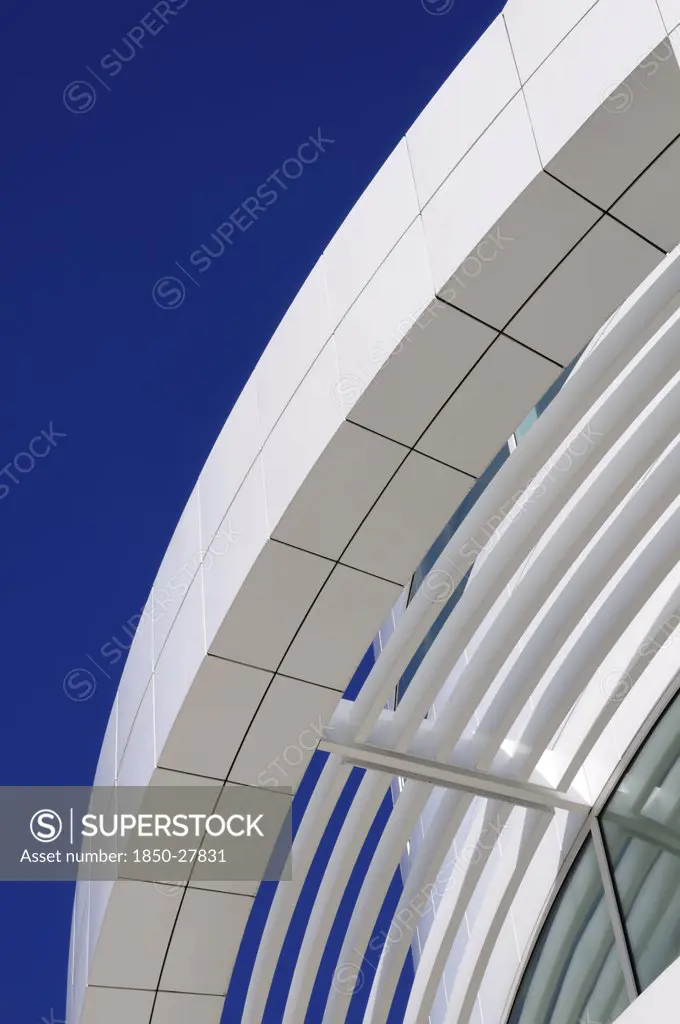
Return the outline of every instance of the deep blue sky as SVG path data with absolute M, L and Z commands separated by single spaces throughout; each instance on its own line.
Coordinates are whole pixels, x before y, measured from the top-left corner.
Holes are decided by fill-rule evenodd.
M 3 9 L 2 109 L 0 366 L 0 470 L 44 430 L 66 434 L 29 473 L 0 476 L 0 511 L 4 608 L 4 674 L 0 782 L 4 784 L 90 783 L 121 667 L 108 679 L 100 673 L 92 700 L 69 701 L 61 684 L 67 672 L 84 664 L 142 606 L 178 516 L 222 424 L 280 318 L 335 229 L 411 122 L 503 4 L 500 0 L 457 0 L 448 14 L 434 14 L 446 0 L 346 0 L 342 3 L 189 0 L 155 37 L 146 32 L 140 51 L 111 78 L 99 64 L 134 29 L 153 5 L 135 0 L 100 5 L 74 0 L 66 5 L 24 0 Z M 30 1024 L 63 1019 L 72 888 L 68 885 L 0 885 L 1 968 L 0 1017 L 9 1024 Z M 197 248 L 317 128 L 336 142 L 199 281 L 178 309 L 162 310 L 152 301 L 152 286 Z M 98 72 L 111 91 L 96 83 L 96 103 L 86 114 L 68 112 L 63 91 L 75 80 L 94 82 L 86 66 Z M 84 106 L 89 97 L 77 86 L 70 95 L 74 106 Z

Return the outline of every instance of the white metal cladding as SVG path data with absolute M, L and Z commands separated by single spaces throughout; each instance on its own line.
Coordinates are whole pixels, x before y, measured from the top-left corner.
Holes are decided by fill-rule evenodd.
M 591 684 L 551 749 L 551 741 L 586 682 L 600 670 L 599 654 L 652 606 L 674 557 L 675 512 L 665 490 L 673 449 L 674 325 L 647 344 L 679 286 L 675 261 L 660 262 L 680 237 L 676 189 L 680 98 L 673 3 L 511 0 L 389 158 L 325 251 L 271 341 L 215 445 L 168 548 L 124 671 L 97 769 L 97 783 L 191 785 L 206 779 L 261 786 L 303 731 L 327 725 L 357 664 L 427 548 L 513 428 L 613 311 L 625 303 L 560 396 L 513 454 L 454 537 L 456 558 L 445 570 L 456 582 L 474 561 L 490 522 L 495 530 L 464 595 L 393 716 L 394 747 L 407 752 L 428 709 L 439 701 L 429 757 L 455 756 L 524 781 L 535 777 L 593 798 L 608 777 L 629 706 L 646 711 L 635 687 L 615 711 Z M 79 884 L 73 915 L 68 1024 L 174 1024 L 178 1019 L 217 1024 L 256 885 L 171 892 L 141 883 Z M 527 943 L 561 854 L 554 827 L 521 810 L 516 853 L 497 862 L 509 879 L 476 907 L 477 930 L 466 944 L 449 1007 L 466 1020 L 475 1001 L 509 991 L 515 969 L 501 951 L 511 928 Z M 300 1021 L 357 841 L 390 784 L 388 775 L 367 774 L 334 852 L 304 941 L 285 1020 Z M 261 945 L 245 1019 L 257 1023 L 301 883 L 349 769 L 333 757 L 321 777 L 296 844 L 295 881 L 280 888 Z M 425 584 L 408 609 L 351 712 L 351 741 L 368 743 L 394 686 L 440 609 Z M 357 906 L 347 944 L 369 940 L 387 864 L 400 856 L 427 802 L 428 788 L 407 782 Z M 411 1019 L 422 1019 L 484 867 L 476 862 L 442 902 L 419 964 Z M 445 792 L 435 826 L 414 855 L 408 890 L 429 876 L 451 847 L 454 826 L 478 827 L 467 795 Z M 383 1020 L 406 941 L 389 944 L 371 995 L 370 1021 Z M 494 643 L 481 643 L 463 672 L 455 664 L 491 621 Z M 309 743 L 300 764 L 286 766 L 281 783 L 296 787 L 314 746 Z M 580 458 L 574 455 L 589 422 L 603 434 Z M 333 992 L 326 1020 L 343 1020 L 347 1000 Z M 496 639 L 505 630 L 520 645 L 513 663 Z M 566 811 L 555 815 L 566 848 L 574 832 Z M 629 491 L 654 458 L 661 460 L 633 496 Z M 513 497 L 524 489 L 536 499 L 511 512 Z M 528 886 L 527 869 L 538 862 L 549 867 Z M 601 586 L 615 570 L 623 583 L 605 594 Z M 533 693 L 536 703 L 524 721 L 515 715 Z M 488 690 L 474 737 L 467 730 Z
M 548 782 L 563 792 L 572 787 L 593 805 L 630 741 L 678 670 L 680 650 L 670 649 L 662 662 L 655 647 L 644 643 L 680 605 L 677 475 L 680 464 L 678 397 L 680 376 L 680 253 L 676 253 L 633 295 L 590 350 L 553 403 L 508 460 L 450 542 L 433 571 L 462 575 L 471 540 L 513 493 L 522 493 L 478 561 L 465 591 L 423 661 L 389 723 L 390 748 L 407 752 L 429 708 L 435 706 L 434 722 L 420 738 L 418 753 L 527 781 Z M 359 968 L 392 874 L 428 803 L 437 802 L 427 833 L 413 855 L 399 911 L 408 912 L 451 862 L 454 840 L 469 829 L 490 837 L 459 871 L 458 885 L 449 885 L 426 928 L 406 1021 L 426 1022 L 453 946 L 459 938 L 455 982 L 448 996 L 447 1022 L 470 1020 L 480 997 L 485 1019 L 499 1019 L 518 967 L 562 859 L 586 815 L 558 813 L 557 831 L 549 816 L 454 792 L 435 793 L 421 782 L 406 781 L 376 851 L 339 956 L 339 965 Z M 335 847 L 307 927 L 285 1013 L 286 1024 L 303 1020 L 316 971 L 342 891 L 389 782 L 371 771 L 364 778 Z M 386 701 L 433 619 L 426 580 L 388 643 L 355 704 L 337 717 L 343 742 L 379 743 L 373 731 Z M 256 965 L 245 1019 L 255 1021 L 296 896 L 296 884 L 279 887 Z M 334 756 L 328 762 L 308 809 L 295 851 L 309 864 L 348 768 Z M 414 931 L 403 927 L 384 945 L 365 1020 L 384 1022 Z M 324 1022 L 344 1021 L 350 995 L 340 985 L 331 991 Z M 513 815 L 514 823 L 504 857 L 493 860 L 496 840 Z M 468 817 L 473 799 L 480 803 L 475 824 Z M 477 641 L 489 628 L 493 643 Z M 473 898 L 475 927 L 469 932 Z

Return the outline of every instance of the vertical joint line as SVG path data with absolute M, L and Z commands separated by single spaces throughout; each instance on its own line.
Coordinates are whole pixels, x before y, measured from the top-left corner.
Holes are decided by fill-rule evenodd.
M 640 995 L 619 904 L 599 821 L 594 815 L 591 822 L 591 836 L 603 887 L 605 902 L 613 930 L 616 947 L 620 962 L 628 996 L 631 1003 Z

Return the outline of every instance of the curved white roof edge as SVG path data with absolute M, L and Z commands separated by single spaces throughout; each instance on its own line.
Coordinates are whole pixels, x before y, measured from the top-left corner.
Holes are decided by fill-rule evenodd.
M 381 950 L 365 1021 L 384 1022 L 406 954 L 418 931 L 420 957 L 405 1021 L 425 1023 L 455 939 L 457 960 L 447 983 L 447 1024 L 467 1024 L 481 994 L 483 1019 L 499 1020 L 522 956 L 563 857 L 625 751 L 676 677 L 680 652 L 670 641 L 663 655 L 645 641 L 680 603 L 675 482 L 680 459 L 677 425 L 680 253 L 676 251 L 614 321 L 451 539 L 436 569 L 466 570 L 460 560 L 488 510 L 481 507 L 492 489 L 491 510 L 503 506 L 503 496 L 518 488 L 523 492 L 478 561 L 464 594 L 443 625 L 394 714 L 369 733 L 371 745 L 487 771 L 531 785 L 547 782 L 578 805 L 552 828 L 550 818 L 515 809 L 510 839 L 504 831 L 513 808 L 501 800 L 479 808 L 477 830 L 486 829 L 486 841 L 471 844 L 463 823 L 474 799 L 457 791 L 439 795 L 409 781 L 400 792 L 354 908 L 338 963 L 370 975 L 355 953 L 368 948 L 375 919 L 408 838 L 411 845 L 405 890 L 394 915 L 395 933 Z M 327 934 L 331 893 L 342 891 L 389 781 L 369 772 L 361 783 L 328 865 L 300 950 L 284 1022 L 301 1021 Z M 290 912 L 289 884 L 277 890 L 251 983 L 246 1021 L 258 1021 L 271 967 L 269 935 Z M 322 794 L 347 767 L 329 760 L 302 824 L 320 834 L 329 811 Z M 356 701 L 378 708 L 398 682 L 401 667 L 386 672 L 381 658 Z M 416 621 L 417 595 L 385 651 L 397 654 L 423 639 L 432 621 Z M 358 713 L 348 729 L 346 715 L 336 715 L 327 734 L 339 733 L 342 749 L 362 756 Z M 352 986 L 338 986 L 331 992 L 323 1024 L 345 1020 Z M 424 923 L 417 920 L 438 880 L 445 890 Z M 423 724 L 423 713 L 433 705 L 435 719 Z M 461 852 L 471 845 L 476 856 L 467 861 Z
M 522 843 L 486 883 L 486 926 L 477 926 L 456 969 L 458 1009 L 450 1021 L 467 1021 L 487 970 L 495 1004 L 483 1013 L 498 1020 L 519 961 L 566 850 L 635 734 L 673 679 L 680 653 L 654 660 L 654 679 L 634 689 L 650 658 L 639 658 L 640 641 L 676 604 L 680 571 L 667 572 L 673 535 L 667 525 L 660 567 L 641 544 L 632 560 L 629 536 L 639 521 L 653 523 L 675 478 L 670 456 L 658 473 L 653 460 L 672 436 L 677 395 L 677 345 L 680 334 L 680 252 L 676 250 L 626 303 L 590 349 L 562 391 L 469 512 L 403 616 L 355 703 L 342 702 L 326 731 L 340 756 L 328 760 L 305 814 L 294 848 L 295 879 L 277 890 L 258 953 L 243 1020 L 261 1020 L 277 957 L 303 882 L 349 769 L 341 753 L 365 758 L 363 743 L 486 770 L 490 768 L 526 782 L 576 789 L 572 798 L 583 805 L 546 834 L 549 818 L 512 828 Z M 417 823 L 437 799 L 429 790 L 406 782 L 375 852 L 338 959 L 344 975 L 330 996 L 323 1024 L 343 1021 L 352 992 L 349 974 L 371 975 L 356 952 L 371 947 L 379 961 L 365 1022 L 384 1021 L 421 910 L 443 867 L 454 858 L 452 843 L 467 847 L 461 817 L 467 806 L 459 793 L 447 793 L 418 840 Z M 284 1017 L 285 1024 L 302 1019 L 337 905 L 390 779 L 368 772 L 341 828 L 306 928 Z M 409 838 L 411 863 L 404 892 L 394 916 L 396 933 L 376 948 L 368 943 L 380 906 Z M 435 620 L 446 620 L 393 716 L 382 710 Z M 449 615 L 441 604 L 466 571 L 475 545 L 491 522 L 500 523 L 499 509 L 512 509 L 485 548 L 462 599 Z M 447 940 L 452 942 L 486 861 L 482 856 L 467 865 L 470 889 L 459 900 Z M 431 998 L 450 948 L 436 933 L 428 983 Z M 486 852 L 495 851 L 498 819 L 510 809 L 501 803 L 488 809 Z M 426 1020 L 431 1007 L 418 987 L 418 974 L 408 1022 Z M 646 469 L 650 453 L 661 495 L 639 485 L 640 459 Z M 660 571 L 662 580 L 631 623 L 631 610 Z M 615 568 L 625 583 L 597 595 Z M 423 714 L 434 705 L 437 723 L 423 729 Z M 632 504 L 627 514 L 615 506 L 628 489 Z M 555 640 L 561 633 L 567 655 L 556 657 Z M 447 918 L 439 908 L 435 921 L 441 929 Z M 444 573 L 448 581 L 443 599 L 439 593 Z M 489 628 L 496 642 L 482 643 Z M 675 441 L 670 448 L 677 461 L 680 449 Z M 564 721 L 557 741 L 549 742 Z
M 420 558 L 500 446 L 560 371 L 670 249 L 652 205 L 620 199 L 612 215 L 604 213 L 676 136 L 680 73 L 670 48 L 643 89 L 621 84 L 680 21 L 674 0 L 563 1 L 554 10 L 538 0 L 511 0 L 402 140 L 338 231 L 283 319 L 225 425 L 174 533 L 131 649 L 102 748 L 96 779 L 99 784 L 193 783 L 198 778 L 261 786 L 302 731 L 328 722 L 360 659 Z M 191 888 L 175 900 L 143 882 L 79 884 L 74 911 L 69 986 L 68 1024 L 106 1024 L 123 1016 L 132 1024 L 162 1024 L 186 1013 L 199 1024 L 217 1021 L 256 886 L 231 886 L 230 892 Z M 297 786 L 309 757 L 296 767 L 286 764 L 280 784 Z

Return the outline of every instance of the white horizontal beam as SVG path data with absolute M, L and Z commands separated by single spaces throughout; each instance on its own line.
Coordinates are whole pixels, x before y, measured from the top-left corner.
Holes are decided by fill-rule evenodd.
M 343 763 L 445 788 L 453 789 L 484 797 L 497 799 L 520 806 L 551 812 L 558 808 L 585 813 L 590 811 L 590 806 L 564 793 L 545 786 L 503 778 L 489 773 L 457 766 L 365 744 L 353 744 L 341 743 L 324 736 L 318 749 L 336 754 Z

